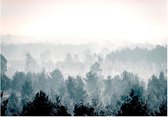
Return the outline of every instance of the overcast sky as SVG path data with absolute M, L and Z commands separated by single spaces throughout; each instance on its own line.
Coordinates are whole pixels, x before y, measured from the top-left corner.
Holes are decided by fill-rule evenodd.
M 1 0 L 1 19 L 2 25 L 1 34 L 4 35 L 8 34 L 11 35 L 19 35 L 37 37 L 46 37 L 48 42 L 55 42 L 59 41 L 72 43 L 97 42 L 101 43 L 107 41 L 116 42 L 126 41 L 134 43 L 146 43 L 146 42 L 155 44 L 165 42 L 166 38 L 166 0 Z M 30 40 L 32 41 L 39 42 L 46 41 L 46 39 L 42 40 Z

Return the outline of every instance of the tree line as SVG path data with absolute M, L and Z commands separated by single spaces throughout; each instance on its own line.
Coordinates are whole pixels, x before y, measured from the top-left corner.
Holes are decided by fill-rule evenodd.
M 61 71 L 58 68 L 49 73 L 45 72 L 45 71 L 37 73 L 29 72 L 28 73 L 22 72 L 16 72 L 10 79 L 6 74 L 6 66 L 7 60 L 1 55 L 1 115 L 6 116 L 12 116 L 21 115 L 25 116 L 36 115 L 42 116 L 43 115 L 48 116 L 52 115 L 57 116 L 68 116 L 72 115 L 77 116 L 82 116 L 86 115 L 91 116 L 95 116 L 126 115 L 141 115 L 139 116 L 148 115 L 154 115 L 167 116 L 167 78 L 164 72 L 160 72 L 159 76 L 152 74 L 147 83 L 144 83 L 138 75 L 136 74 L 125 71 L 119 75 L 113 76 L 110 75 L 106 77 L 101 74 L 102 70 L 99 62 L 95 62 L 90 68 L 90 69 L 85 76 L 69 76 L 68 78 L 64 78 Z

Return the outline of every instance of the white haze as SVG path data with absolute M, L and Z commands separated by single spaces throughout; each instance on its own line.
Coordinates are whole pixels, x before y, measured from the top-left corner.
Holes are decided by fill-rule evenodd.
M 111 52 L 116 52 L 122 50 L 126 48 L 134 49 L 138 47 L 142 49 L 153 50 L 156 46 L 157 45 L 146 43 L 142 44 L 144 43 L 135 44 L 127 42 L 123 43 L 123 42 L 117 44 L 113 42 L 108 41 L 104 43 L 89 43 L 77 44 L 63 43 L 65 44 L 57 43 L 25 43 L 21 41 L 20 43 L 13 43 L 17 40 L 21 40 L 21 37 L 13 36 L 2 36 L 1 51 L 2 55 L 3 55 L 7 58 L 8 62 L 8 69 L 7 73 L 10 77 L 11 76 L 17 71 L 25 71 L 25 64 L 26 58 L 25 56 L 28 51 L 35 61 L 37 67 L 32 69 L 33 72 L 40 72 L 44 70 L 46 70 L 48 73 L 52 71 L 56 68 L 60 69 L 66 78 L 70 75 L 73 76 L 80 75 L 85 76 L 87 72 L 88 72 L 91 65 L 98 61 L 100 64 L 103 71 L 101 72 L 103 73 L 105 79 L 108 75 L 114 76 L 123 72 L 124 70 L 138 74 L 139 77 L 145 81 L 148 81 L 152 74 L 154 74 L 158 75 L 161 71 L 165 71 L 166 69 L 166 61 L 162 61 L 161 63 L 149 62 L 142 59 L 141 61 L 127 61 L 127 57 L 128 56 L 124 56 L 124 59 L 128 62 L 117 60 L 113 62 L 106 61 L 107 57 L 107 55 Z M 68 56 L 68 52 L 69 54 L 71 56 Z M 161 45 L 165 46 L 165 44 Z M 26 37 L 23 38 L 26 39 Z M 28 36 L 27 39 L 29 39 Z

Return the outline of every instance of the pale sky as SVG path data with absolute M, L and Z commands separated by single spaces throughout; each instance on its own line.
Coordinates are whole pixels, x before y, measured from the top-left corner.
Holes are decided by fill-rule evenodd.
M 44 37 L 47 37 L 48 42 L 55 42 L 59 41 L 72 43 L 75 42 L 79 43 L 88 42 L 98 42 L 102 43 L 105 41 L 117 42 L 126 41 L 136 43 L 146 43 L 146 42 L 155 44 L 158 43 L 164 43 L 166 39 L 166 0 L 1 0 L 1 35 L 17 35 L 22 36 L 43 37 L 44 40 L 30 40 L 37 42 L 47 41 Z

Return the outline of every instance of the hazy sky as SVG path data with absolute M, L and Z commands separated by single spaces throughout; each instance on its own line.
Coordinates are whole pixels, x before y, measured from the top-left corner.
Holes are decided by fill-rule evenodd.
M 1 34 L 4 35 L 8 34 L 13 35 L 22 35 L 38 37 L 55 37 L 53 38 L 47 38 L 47 41 L 51 42 L 55 42 L 59 41 L 72 43 L 75 42 L 79 43 L 86 42 L 103 42 L 107 40 L 114 42 L 125 41 L 136 43 L 142 43 L 146 42 L 151 43 L 161 43 L 165 42 L 166 38 L 166 0 L 1 0 L 1 17 L 2 27 Z M 28 41 L 27 39 L 23 41 Z M 40 40 L 41 42 L 44 40 Z M 36 41 L 35 40 L 30 41 Z

